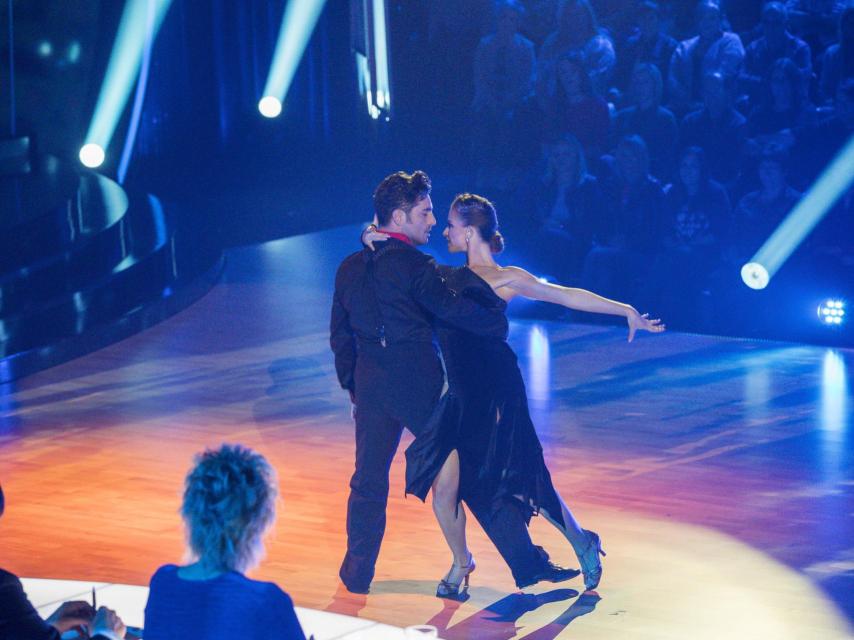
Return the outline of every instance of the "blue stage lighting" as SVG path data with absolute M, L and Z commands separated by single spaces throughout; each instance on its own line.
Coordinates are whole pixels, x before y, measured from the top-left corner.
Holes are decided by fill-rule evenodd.
M 820 304 L 817 309 L 817 316 L 822 323 L 828 326 L 836 326 L 840 325 L 844 322 L 845 312 L 845 305 L 843 300 L 829 299 Z
M 104 149 L 99 145 L 95 143 L 87 143 L 80 149 L 79 156 L 81 163 L 85 166 L 91 168 L 97 168 L 104 162 L 105 156 Z
M 85 140 L 84 149 L 91 144 L 97 145 L 103 150 L 107 148 L 127 103 L 135 80 L 139 72 L 147 40 L 153 40 L 173 0 L 127 0 L 113 47 L 111 56 Z
M 41 40 L 37 45 L 36 50 L 39 57 L 43 58 L 47 58 L 51 56 L 53 52 L 53 47 L 52 43 L 48 40 Z
M 366 102 L 368 112 L 371 118 L 378 120 L 382 117 L 386 121 L 390 120 L 391 107 L 390 56 L 388 44 L 387 0 L 361 0 L 355 10 L 358 19 L 355 24 L 359 25 L 359 34 L 360 39 L 355 47 L 356 66 L 359 89 Z
M 272 97 L 279 101 L 279 112 L 309 40 L 325 4 L 325 0 L 290 0 L 285 9 L 272 62 L 263 93 L 262 102 Z M 274 117 L 279 114 L 271 115 L 265 113 L 259 101 L 259 110 L 267 117 Z M 273 112 L 272 103 L 268 102 L 270 106 L 269 113 Z
M 262 115 L 268 118 L 275 118 L 279 116 L 282 110 L 282 104 L 280 100 L 273 96 L 265 96 L 259 101 L 258 108 Z
M 741 275 L 742 279 L 747 286 L 753 289 L 758 290 L 764 289 L 768 285 L 770 278 L 768 271 L 763 265 L 756 262 L 751 262 L 744 265 L 741 270 Z
M 377 86 L 376 99 L 376 105 L 379 109 L 388 111 L 391 106 L 389 71 L 389 60 L 387 38 L 386 13 L 386 0 L 372 0 L 374 43 L 374 52 L 376 63 L 376 82 Z
M 853 135 L 809 190 L 762 246 L 751 260 L 742 270 L 742 277 L 747 285 L 753 288 L 765 288 L 752 286 L 745 276 L 745 270 L 752 264 L 761 265 L 766 271 L 768 279 L 772 278 L 791 254 L 854 182 L 854 173 L 851 169 L 854 164 L 854 137 Z

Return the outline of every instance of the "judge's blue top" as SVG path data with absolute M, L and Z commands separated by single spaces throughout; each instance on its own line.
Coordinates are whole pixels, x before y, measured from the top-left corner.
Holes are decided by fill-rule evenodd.
M 286 640 L 306 640 L 297 618 L 291 598 L 274 583 L 252 580 L 235 571 L 228 572 L 208 580 L 188 580 L 178 576 L 178 566 L 166 565 L 157 570 L 151 579 L 149 596 L 145 611 L 145 639 L 150 640 L 201 638 L 208 640 L 257 639 Z

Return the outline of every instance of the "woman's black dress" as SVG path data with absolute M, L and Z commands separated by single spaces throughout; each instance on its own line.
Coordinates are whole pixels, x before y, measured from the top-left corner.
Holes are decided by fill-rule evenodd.
M 448 377 L 449 390 L 442 398 L 427 427 L 406 450 L 406 491 L 424 500 L 436 476 L 452 450 L 458 450 L 460 461 L 460 480 L 459 499 L 489 507 L 497 501 L 515 497 L 535 515 L 541 508 L 563 525 L 560 504 L 544 461 L 542 449 L 528 410 L 526 390 L 515 354 L 505 340 L 480 336 L 441 323 L 437 330 Z M 504 312 L 507 305 L 482 278 L 466 267 L 459 268 L 443 267 L 443 275 L 452 290 L 483 305 Z

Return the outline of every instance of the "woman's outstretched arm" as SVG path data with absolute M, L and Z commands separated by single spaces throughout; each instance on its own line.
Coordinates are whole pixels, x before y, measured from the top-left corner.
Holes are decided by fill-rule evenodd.
M 584 289 L 566 287 L 554 284 L 542 282 L 525 270 L 517 267 L 508 267 L 501 270 L 508 279 L 505 285 L 516 294 L 530 299 L 558 304 L 571 309 L 588 312 L 622 316 L 627 319 L 629 330 L 628 339 L 631 343 L 637 330 L 644 330 L 656 333 L 664 331 L 665 327 L 659 319 L 650 320 L 646 314 L 641 315 L 630 305 L 611 300 Z

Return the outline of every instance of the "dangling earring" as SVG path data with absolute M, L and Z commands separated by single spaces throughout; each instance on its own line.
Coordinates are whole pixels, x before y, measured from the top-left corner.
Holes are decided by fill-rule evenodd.
M 468 244 L 470 243 L 471 235 L 472 234 L 466 234 L 466 243 Z

